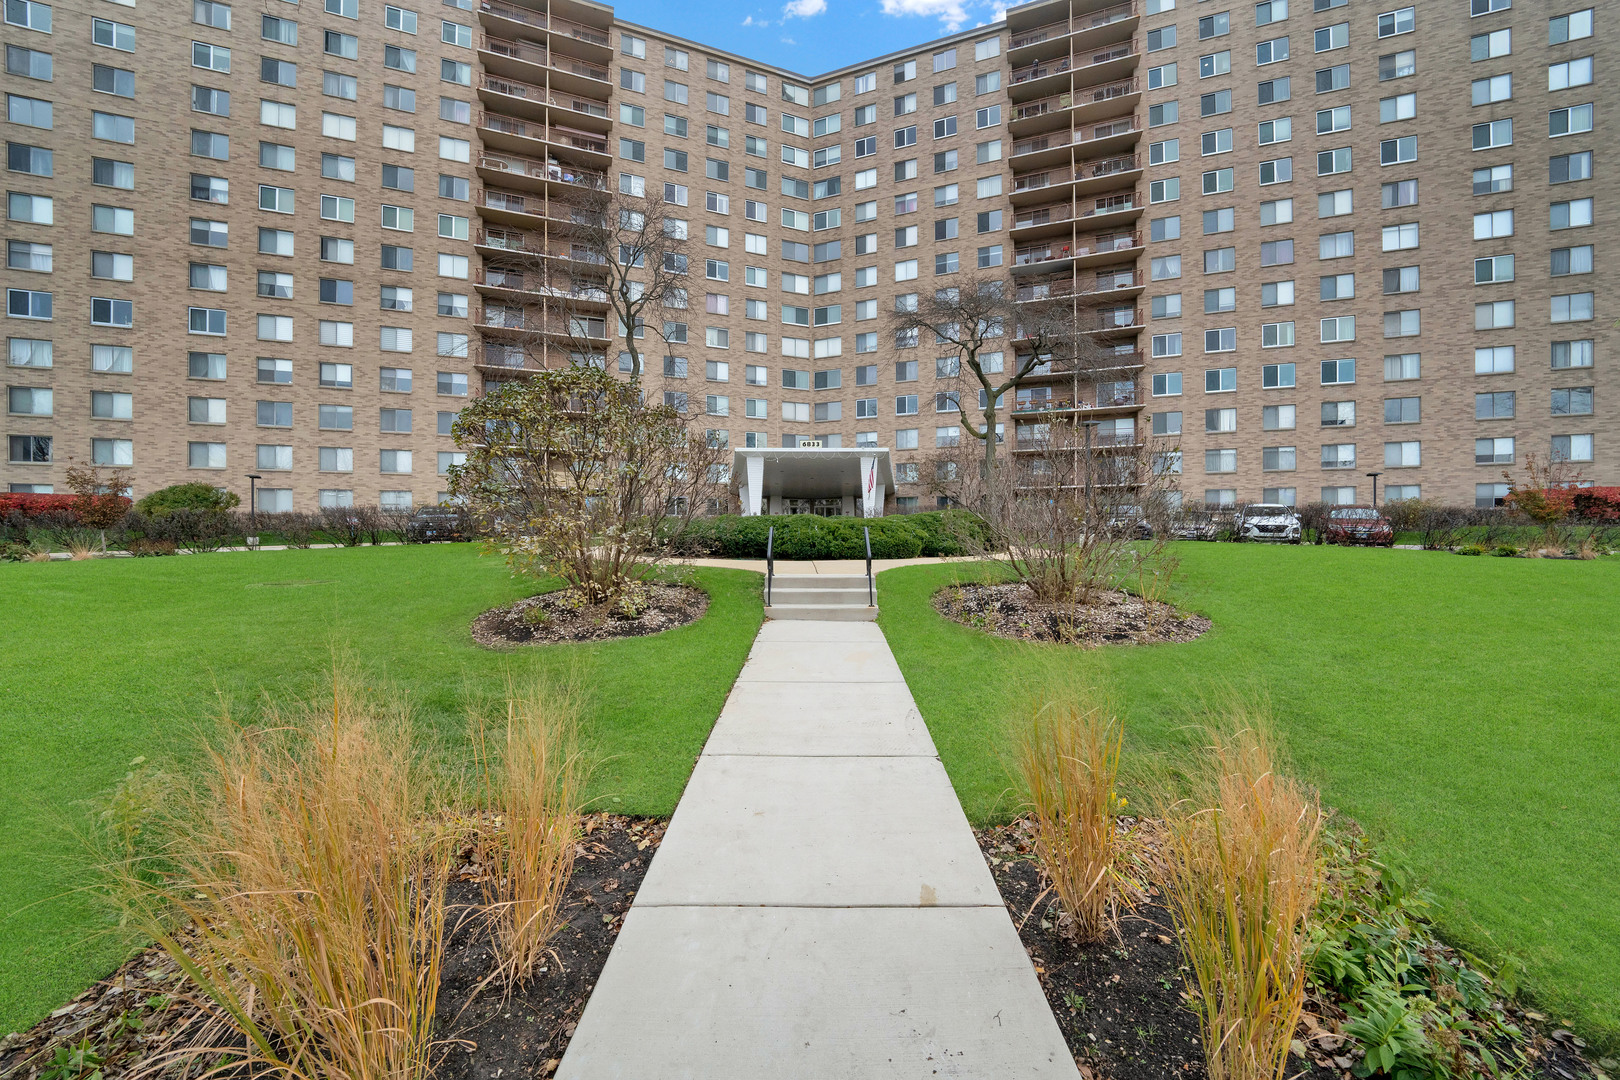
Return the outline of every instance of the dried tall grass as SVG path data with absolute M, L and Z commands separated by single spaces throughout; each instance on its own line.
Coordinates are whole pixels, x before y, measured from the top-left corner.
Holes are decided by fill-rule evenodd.
M 355 672 L 335 669 L 331 698 L 288 708 L 269 706 L 263 722 L 244 728 L 225 718 L 220 739 L 209 749 L 201 779 L 164 811 L 150 850 L 124 853 L 106 863 L 113 891 L 137 926 L 159 941 L 216 1009 L 217 1030 L 255 1065 L 297 1080 L 416 1080 L 428 1074 L 443 942 L 449 843 L 425 821 L 426 790 L 405 707 L 364 691 Z M 220 1052 L 215 1046 L 174 1052 L 189 1057 Z M 145 1063 L 152 1070 L 173 1062 L 173 1054 Z
M 1177 919 L 1183 952 L 1196 976 L 1199 993 L 1196 1002 L 1210 1080 L 1279 1080 L 1285 1074 L 1291 1038 L 1299 1021 L 1307 971 L 1302 955 L 1309 921 L 1319 898 L 1321 883 L 1319 839 L 1323 816 L 1317 800 L 1299 785 L 1278 774 L 1263 712 L 1231 704 L 1216 725 L 1202 770 L 1195 777 L 1194 796 L 1169 814 L 1164 845 L 1166 902 Z
M 526 980 L 538 964 L 549 942 L 561 925 L 560 906 L 574 864 L 586 770 L 577 735 L 580 706 L 578 694 L 569 687 L 535 684 L 522 688 L 509 685 L 505 703 L 504 728 L 497 753 L 483 755 L 491 767 L 486 780 L 492 808 L 500 818 L 500 828 L 488 838 L 485 854 L 490 873 L 483 890 L 500 975 L 509 988 Z
M 1090 690 L 1048 701 L 1035 706 L 1017 744 L 1016 762 L 1027 791 L 1035 832 L 1036 853 L 1072 923 L 1079 942 L 1098 942 L 1117 930 L 1119 909 L 1125 896 L 1118 869 L 1123 842 L 1115 820 L 1124 803 L 1115 790 L 1124 729 L 1106 700 Z

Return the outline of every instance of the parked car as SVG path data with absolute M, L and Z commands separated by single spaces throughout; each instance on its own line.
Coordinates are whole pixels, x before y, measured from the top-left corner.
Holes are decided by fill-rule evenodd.
M 457 509 L 436 506 L 419 508 L 411 518 L 408 527 L 411 539 L 416 542 L 449 541 L 459 541 L 465 539 L 465 530 L 462 515 Z
M 1302 532 L 1301 520 L 1294 507 L 1277 504 L 1251 504 L 1243 507 L 1237 520 L 1236 537 L 1237 541 L 1256 541 L 1300 543 Z
M 1173 538 L 1183 540 L 1196 540 L 1211 541 L 1216 540 L 1227 523 L 1225 516 L 1208 510 L 1186 510 L 1179 513 L 1174 520 L 1170 529 Z
M 1393 546 L 1394 532 L 1390 521 L 1382 515 L 1377 508 L 1370 506 L 1335 506 L 1329 512 L 1325 538 L 1328 543 L 1348 545 Z
M 1108 531 L 1111 535 L 1144 540 L 1153 538 L 1153 526 L 1142 513 L 1140 507 L 1120 507 L 1108 523 Z

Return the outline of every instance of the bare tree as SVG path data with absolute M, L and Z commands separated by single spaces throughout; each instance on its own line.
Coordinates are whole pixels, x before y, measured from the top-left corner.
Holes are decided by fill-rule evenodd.
M 998 488 L 996 480 L 997 428 L 1007 397 L 1036 369 L 1052 360 L 1052 348 L 1070 337 L 1062 321 L 1064 310 L 1045 301 L 1021 308 L 1016 299 L 1016 288 L 1010 277 L 977 274 L 965 276 L 956 285 L 918 294 L 915 303 L 891 313 L 889 327 L 898 346 L 935 347 L 936 374 L 950 381 L 954 389 L 943 391 L 944 401 L 960 416 L 962 426 L 978 442 L 980 454 L 976 492 L 987 515 L 993 517 Z
M 1090 604 L 1111 586 L 1127 564 L 1131 542 L 1150 535 L 1163 538 L 1179 496 L 1180 448 L 1175 443 L 1138 437 L 1130 441 L 1117 440 L 1095 445 L 1071 425 L 1054 425 L 1026 445 L 1005 469 L 1012 489 L 998 504 L 997 532 L 1011 566 L 1042 603 Z
M 497 538 L 515 571 L 561 577 L 592 603 L 614 599 L 635 585 L 667 552 L 664 537 L 685 527 L 724 478 L 725 451 L 696 430 L 672 407 L 646 404 L 640 390 L 593 366 L 578 366 L 538 372 L 470 402 L 453 426 L 453 436 L 467 455 L 466 463 L 451 470 L 452 491 L 468 508 L 483 534 Z
M 630 378 L 638 381 L 645 369 L 642 341 L 649 330 L 663 340 L 663 308 L 685 308 L 688 253 L 687 225 L 662 201 L 581 184 L 545 205 L 547 236 L 490 228 L 486 239 L 504 254 L 488 261 L 484 271 L 488 284 L 514 289 L 514 299 L 485 303 L 481 325 L 504 332 L 497 365 L 544 369 L 562 366 L 551 358 L 564 352 L 567 363 L 606 366 L 610 344 L 617 336 L 630 360 Z M 519 196 L 501 195 L 509 202 Z

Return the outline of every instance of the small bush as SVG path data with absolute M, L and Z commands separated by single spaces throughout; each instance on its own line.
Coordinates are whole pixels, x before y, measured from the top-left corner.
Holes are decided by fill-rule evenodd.
M 125 827 L 129 813 L 102 814 L 99 834 L 108 886 L 132 926 L 159 943 L 210 1003 L 213 1023 L 245 1047 L 247 1071 L 289 1076 L 416 1080 L 430 1073 L 433 1025 L 443 949 L 449 845 L 429 816 L 424 762 L 404 706 L 362 691 L 358 674 L 338 670 L 330 698 L 289 709 L 268 708 L 263 725 L 241 728 L 225 716 L 220 739 L 208 752 L 197 786 L 176 788 L 141 823 L 133 843 Z M 206 1036 L 181 1055 L 216 1056 L 219 1044 Z
M 866 553 L 863 528 L 870 529 L 873 558 L 897 559 L 965 554 L 976 542 L 982 542 L 984 526 L 980 518 L 961 510 L 880 518 L 824 518 L 812 515 L 741 516 L 733 515 L 694 519 L 668 540 L 675 554 L 688 556 L 749 559 L 765 558 L 769 531 L 774 527 L 773 556 L 791 560 L 832 559 L 864 559 Z
M 1491 552 L 1492 555 L 1498 557 L 1516 557 L 1522 554 L 1521 548 L 1511 544 L 1498 544 Z
M 1115 788 L 1122 742 L 1122 727 L 1107 703 L 1086 695 L 1074 700 L 1051 700 L 1035 708 L 1017 746 L 1017 766 L 1026 788 L 1035 825 L 1035 850 L 1081 943 L 1099 942 L 1116 930 L 1122 891 L 1117 868 L 1122 842 L 1115 820 L 1124 803 Z
M 568 690 L 536 687 L 521 691 L 509 689 L 496 773 L 487 783 L 494 809 L 501 817 L 500 829 L 488 838 L 484 862 L 493 869 L 483 889 L 497 953 L 497 965 L 507 985 L 525 981 L 539 963 L 551 938 L 561 926 L 560 906 L 575 858 L 585 771 L 576 738 L 580 701 Z
M 1170 813 L 1164 847 L 1166 904 L 1176 916 L 1183 949 L 1200 991 L 1192 1005 L 1198 1015 L 1210 1080 L 1279 1080 L 1285 1073 L 1291 1042 L 1300 1017 L 1308 968 L 1304 955 L 1308 928 L 1320 895 L 1320 838 L 1322 815 L 1315 798 L 1277 772 L 1263 717 L 1251 717 L 1243 706 L 1234 705 L 1218 723 L 1203 769 L 1194 776 L 1194 796 Z
M 132 556 L 139 557 L 171 556 L 177 554 L 177 547 L 172 541 L 160 539 L 149 539 L 145 537 L 139 537 L 128 541 L 127 549 Z
M 8 561 L 17 562 L 28 561 L 32 555 L 32 549 L 25 543 L 14 541 L 0 542 L 0 561 Z
M 225 511 L 240 505 L 240 497 L 233 493 L 220 491 L 211 484 L 199 482 L 191 482 L 169 486 L 150 493 L 139 500 L 134 507 L 144 515 L 152 518 L 165 516 L 177 510 L 205 511 Z
M 1465 556 L 1481 556 L 1486 554 L 1491 550 L 1482 544 L 1472 543 L 1462 545 L 1455 550 L 1457 554 Z

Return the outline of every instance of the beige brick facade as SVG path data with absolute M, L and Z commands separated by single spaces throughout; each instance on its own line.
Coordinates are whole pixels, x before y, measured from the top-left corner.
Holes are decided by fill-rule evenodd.
M 1328 487 L 1370 497 L 1369 471 L 1405 493 L 1467 504 L 1509 464 L 1476 464 L 1476 439 L 1512 438 L 1516 466 L 1566 435 L 1587 479 L 1620 484 L 1602 250 L 1616 223 L 1612 153 L 1602 141 L 1605 30 L 1549 45 L 1549 21 L 1568 10 L 1529 2 L 1470 18 L 1457 2 L 1387 12 L 1353 2 L 1321 10 L 1181 1 L 1178 8 L 1056 0 L 1011 9 L 1008 21 L 818 76 L 801 76 L 618 20 L 607 6 L 478 0 L 413 9 L 364 0 L 232 5 L 78 0 L 7 7 L 7 447 L 0 483 L 61 489 L 66 465 L 93 459 L 131 463 L 138 492 L 192 478 L 241 489 L 254 471 L 271 507 L 440 497 L 443 415 L 500 378 L 509 312 L 535 295 L 501 245 L 554 249 L 547 212 L 584 180 L 663 199 L 666 184 L 684 185 L 692 259 L 684 344 L 647 339 L 651 388 L 676 394 L 735 446 L 810 440 L 894 447 L 900 509 L 933 503 L 907 471 L 952 438 L 931 347 L 900 349 L 883 326 L 899 295 L 942 286 L 978 267 L 1012 272 L 1024 296 L 1075 294 L 1077 311 L 1120 363 L 1098 386 L 1036 379 L 1006 423 L 1092 418 L 1133 440 L 1179 411 L 1185 497 L 1315 499 Z M 1590 180 L 1550 184 L 1549 156 L 1590 152 Z M 1512 254 L 1512 281 L 1475 285 L 1476 258 Z M 1512 144 L 1475 151 L 1474 125 L 1512 118 Z M 1476 213 L 1513 210 L 1512 235 L 1475 241 Z M 1476 304 L 1512 300 L 1512 327 L 1476 331 Z M 92 309 L 96 298 L 129 302 L 130 327 L 92 325 Z M 1591 342 L 1591 367 L 1553 369 L 1557 341 Z M 1474 170 L 1512 164 L 1512 189 L 1474 195 Z M 1476 375 L 1476 348 L 1513 346 L 1512 371 Z M 99 185 L 94 158 L 133 165 L 133 187 Z M 1475 107 L 1473 81 L 1509 74 L 1510 97 Z M 1383 185 L 1416 180 L 1416 204 L 1383 208 Z M 1354 340 L 1322 343 L 1322 319 L 1354 316 Z M 1354 382 L 1322 385 L 1322 361 L 1354 359 Z M 1353 275 L 1354 297 L 1324 301 L 1322 276 Z M 260 230 L 290 232 L 291 255 L 260 253 Z M 1323 260 L 1322 234 L 1349 233 L 1354 254 Z M 1348 87 L 1316 93 L 1317 72 L 1348 64 Z M 1500 30 L 1496 57 L 1470 61 L 1470 38 Z M 1350 171 L 1318 176 L 1318 153 L 1344 148 Z M 1323 425 L 1323 403 L 1354 402 L 1354 424 Z M 1354 445 L 1354 466 L 1322 468 L 1323 446 Z M 1290 323 L 1295 344 L 1262 348 L 1263 325 Z M 1321 195 L 1349 190 L 1347 214 L 1319 218 Z M 1205 392 L 1206 369 L 1236 368 L 1231 391 Z M 1260 105 L 1257 83 L 1287 77 L 1288 98 Z M 1262 386 L 1268 366 L 1292 364 L 1294 386 Z M 1231 110 L 1200 117 L 1202 96 L 1228 91 Z M 1292 178 L 1262 185 L 1261 164 L 1288 160 Z M 1293 304 L 1266 307 L 1273 283 L 1293 282 Z M 226 159 L 199 156 L 213 140 L 194 131 L 229 137 Z M 230 93 L 228 117 L 204 109 L 211 89 Z M 192 177 L 227 180 L 228 202 L 207 201 L 209 185 Z M 685 360 L 685 377 L 664 374 L 663 354 Z M 557 362 L 580 346 L 558 338 Z

